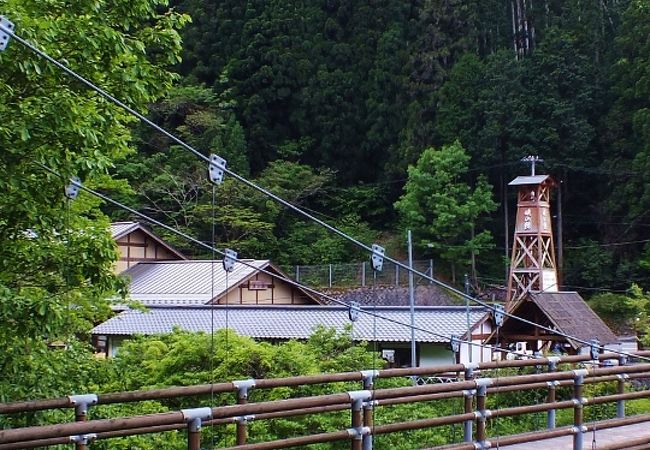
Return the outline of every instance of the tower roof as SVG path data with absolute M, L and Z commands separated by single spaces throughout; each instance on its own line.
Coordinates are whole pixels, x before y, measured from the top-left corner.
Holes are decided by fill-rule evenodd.
M 532 176 L 518 176 L 508 184 L 511 186 L 528 185 L 538 185 L 548 180 L 553 181 L 552 177 L 549 175 L 534 175 Z

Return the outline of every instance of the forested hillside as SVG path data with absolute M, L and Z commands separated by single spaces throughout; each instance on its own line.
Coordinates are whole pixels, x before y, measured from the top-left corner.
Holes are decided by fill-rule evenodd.
M 117 252 L 108 231 L 109 221 L 134 218 L 84 191 L 72 200 L 63 194 L 70 177 L 79 176 L 84 184 L 217 247 L 236 249 L 241 257 L 269 258 L 283 265 L 367 260 L 368 256 L 312 222 L 307 222 L 229 176 L 219 187 L 209 184 L 204 163 L 39 56 L 17 38 L 23 38 L 206 154 L 215 153 L 227 159 L 229 168 L 366 243 L 381 242 L 392 257 L 404 256 L 404 230 L 413 229 L 417 258 L 434 258 L 437 276 L 445 278 L 468 271 L 474 258 L 478 282 L 502 283 L 515 200 L 507 181 L 530 170 L 519 159 L 534 153 L 546 160 L 540 170 L 558 178 L 563 203 L 564 285 L 588 293 L 606 291 L 590 303 L 618 332 L 639 331 L 648 346 L 650 317 L 650 137 L 650 2 L 646 0 L 375 1 L 207 0 L 174 1 L 171 12 L 165 0 L 0 0 L 0 13 L 14 23 L 17 36 L 0 35 L 7 47 L 0 52 L 0 337 L 0 402 L 178 382 L 174 377 L 152 378 L 148 370 L 174 372 L 189 354 L 186 336 L 136 343 L 117 363 L 96 360 L 89 345 L 89 330 L 111 314 L 109 298 L 124 301 L 125 282 L 113 273 Z M 333 360 L 293 342 L 272 352 L 265 343 L 257 347 L 265 358 L 241 360 L 244 376 L 258 376 L 259 362 L 293 361 L 286 373 L 307 373 L 366 366 L 373 355 L 334 336 L 317 338 L 312 346 Z M 51 421 L 53 416 L 27 416 L 0 422 L 0 427 Z M 177 237 L 164 236 L 191 256 L 211 257 Z M 215 370 L 203 367 L 195 381 L 215 381 Z M 206 362 L 207 344 L 190 354 L 193 361 Z M 635 284 L 625 296 L 617 294 Z M 164 448 L 157 442 L 145 448 Z
M 207 153 L 214 152 L 226 158 L 231 168 L 367 242 L 380 238 L 396 255 L 403 251 L 403 229 L 413 228 L 418 256 L 438 259 L 440 276 L 449 276 L 450 264 L 467 271 L 471 253 L 476 253 L 479 280 L 498 282 L 503 278 L 506 256 L 506 217 L 514 212 L 514 196 L 505 186 L 513 177 L 531 170 L 518 160 L 532 153 L 546 160 L 540 171 L 554 175 L 561 183 L 563 212 L 564 280 L 567 287 L 625 289 L 632 280 L 648 286 L 650 206 L 650 189 L 645 175 L 650 161 L 650 5 L 647 0 L 556 1 L 504 0 L 466 1 L 430 0 L 325 1 L 226 1 L 187 0 L 172 2 L 193 20 L 183 31 L 184 47 L 180 85 L 163 101 L 151 106 L 151 117 Z M 245 256 L 270 257 L 283 264 L 316 264 L 366 258 L 313 224 L 306 223 L 232 181 L 216 191 L 216 241 L 236 248 Z M 160 136 L 143 129 L 139 131 L 138 155 L 119 165 L 115 174 L 128 178 L 133 189 L 128 199 L 157 217 L 211 241 L 212 188 L 203 179 L 204 165 Z M 479 208 L 467 196 L 447 192 L 458 203 L 453 210 L 431 207 L 426 224 L 414 219 L 401 197 L 412 166 L 429 147 L 438 154 L 435 179 L 492 192 Z M 468 158 L 464 163 L 444 149 L 455 143 Z M 424 193 L 435 186 L 420 186 Z M 473 215 L 462 208 L 481 211 Z

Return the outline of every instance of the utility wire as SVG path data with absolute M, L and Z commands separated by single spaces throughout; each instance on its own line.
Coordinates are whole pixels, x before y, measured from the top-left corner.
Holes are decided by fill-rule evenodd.
M 224 252 L 185 233 L 148 216 L 101 193 L 83 185 L 79 185 L 79 188 L 115 206 L 123 209 L 151 223 L 175 234 L 206 249 L 219 254 L 222 256 L 226 256 Z M 245 260 L 232 258 L 237 262 L 245 266 L 285 282 L 312 294 L 330 301 L 344 307 L 351 308 L 350 304 L 291 279 L 265 269 L 260 268 Z M 380 313 L 355 306 L 359 311 L 376 319 L 380 319 L 396 325 L 404 326 L 437 337 L 450 340 L 451 336 L 444 335 L 421 327 L 413 327 L 407 323 L 381 315 Z M 463 340 L 459 339 L 459 341 L 466 344 L 490 349 L 499 352 L 512 353 L 521 356 L 528 356 L 524 354 L 515 352 L 508 349 L 493 346 L 474 342 L 470 340 Z M 62 175 L 45 165 L 40 163 L 35 163 L 41 168 L 54 175 L 66 179 Z
M 11 36 L 18 42 L 94 91 L 136 117 L 143 122 L 159 132 L 207 163 L 211 165 L 211 160 L 193 147 L 139 113 L 116 98 L 33 45 L 15 34 L 12 30 L 0 25 L 0 30 Z M 235 179 L 269 197 L 277 202 L 354 244 L 360 248 L 374 254 L 372 248 L 342 231 L 317 218 L 273 193 L 223 166 L 223 171 Z M 383 258 L 404 269 L 412 272 L 453 293 L 476 303 L 494 312 L 496 307 L 470 296 L 451 286 L 412 268 L 384 254 Z M 592 346 L 592 343 L 531 321 L 517 316 L 509 312 L 503 312 L 504 315 L 524 323 L 588 346 Z M 626 356 L 632 356 L 624 352 L 602 346 L 601 349 Z

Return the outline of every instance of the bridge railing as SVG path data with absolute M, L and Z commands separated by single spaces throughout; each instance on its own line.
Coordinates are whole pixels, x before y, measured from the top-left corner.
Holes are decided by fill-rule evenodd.
M 77 395 L 56 399 L 0 404 L 0 413 L 7 414 L 58 408 L 74 408 L 77 422 L 0 430 L 0 450 L 41 447 L 73 442 L 78 449 L 84 449 L 94 440 L 182 429 L 187 429 L 189 450 L 201 449 L 201 427 L 236 423 L 236 449 L 279 449 L 325 442 L 348 441 L 353 450 L 369 450 L 373 448 L 372 437 L 384 434 L 463 423 L 465 443 L 457 445 L 454 449 L 487 448 L 491 446 L 485 423 L 498 418 L 537 413 L 547 413 L 547 430 L 525 435 L 498 437 L 500 445 L 555 436 L 573 435 L 575 448 L 581 449 L 585 432 L 589 429 L 584 419 L 584 407 L 616 402 L 618 422 L 637 418 L 625 418 L 625 401 L 650 397 L 649 390 L 626 392 L 625 382 L 637 378 L 650 378 L 650 364 L 619 365 L 612 367 L 600 367 L 586 355 L 543 358 L 519 361 L 502 361 L 468 365 L 457 364 L 444 366 L 353 372 L 273 379 L 243 380 L 225 383 L 117 393 Z M 350 412 L 350 427 L 346 429 L 257 443 L 248 443 L 247 426 L 250 421 L 292 417 L 345 410 Z M 206 395 L 217 392 L 236 392 L 237 404 L 215 407 L 207 407 L 121 418 L 87 421 L 88 409 L 94 405 Z M 375 408 L 400 404 L 439 400 L 462 397 L 464 409 L 462 414 L 385 424 L 375 424 L 372 416 Z M 249 390 L 317 384 L 337 383 L 361 381 L 361 390 L 248 404 Z M 547 392 L 546 403 L 493 409 L 488 409 L 488 396 L 509 392 L 541 389 Z M 407 377 L 451 373 L 457 373 L 461 381 L 375 390 L 374 383 L 377 378 Z M 617 382 L 617 393 L 585 399 L 583 389 L 585 384 Z M 543 373 L 489 377 L 489 370 L 533 366 L 548 369 Z M 555 428 L 555 413 L 563 409 L 573 409 L 573 423 L 571 427 Z M 557 371 L 560 364 L 590 363 L 583 369 Z M 572 388 L 570 399 L 556 399 L 557 388 Z M 600 360 L 613 360 L 618 355 L 602 354 Z

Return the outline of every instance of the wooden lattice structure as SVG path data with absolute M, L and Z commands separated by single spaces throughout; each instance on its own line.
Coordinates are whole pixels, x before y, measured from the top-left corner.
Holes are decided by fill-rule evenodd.
M 552 292 L 558 292 L 556 264 L 552 231 L 550 207 L 550 198 L 551 188 L 555 186 L 553 179 L 547 175 L 518 176 L 509 185 L 518 187 L 518 198 L 515 230 L 508 284 L 508 295 L 505 309 L 510 310 L 515 304 L 526 297 L 529 293 Z

